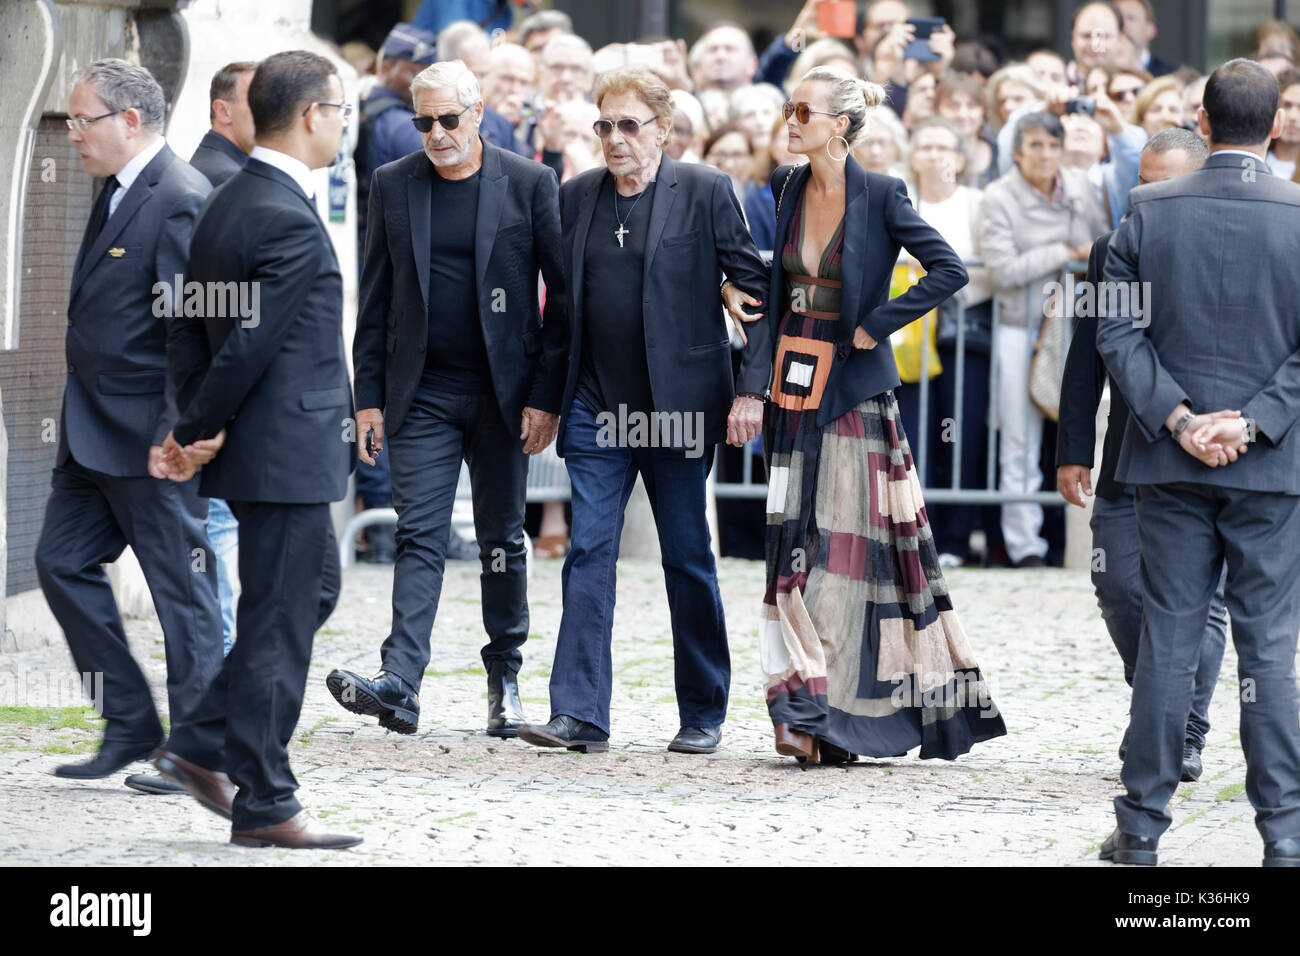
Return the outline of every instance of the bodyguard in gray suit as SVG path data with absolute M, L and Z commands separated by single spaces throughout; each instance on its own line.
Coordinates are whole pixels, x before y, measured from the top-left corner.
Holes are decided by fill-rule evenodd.
M 1140 317 L 1109 308 L 1098 325 L 1097 349 L 1132 407 L 1117 468 L 1117 480 L 1135 485 L 1142 568 L 1144 621 L 1133 689 L 1132 738 L 1121 776 L 1128 793 L 1115 799 L 1118 828 L 1102 846 L 1100 857 L 1120 863 L 1155 864 L 1158 838 L 1172 822 L 1166 806 L 1178 782 L 1193 682 L 1209 606 L 1226 558 L 1226 599 L 1239 660 L 1242 744 L 1247 762 L 1246 789 L 1265 843 L 1264 866 L 1300 866 L 1300 707 L 1294 666 L 1300 620 L 1300 441 L 1293 427 L 1300 413 L 1300 275 L 1293 266 L 1300 241 L 1300 186 L 1272 177 L 1263 161 L 1268 143 L 1281 129 L 1277 86 L 1271 72 L 1240 58 L 1222 65 L 1208 80 L 1198 124 L 1213 153 L 1201 171 L 1133 191 L 1130 212 L 1111 242 L 1103 278 L 1144 292 Z

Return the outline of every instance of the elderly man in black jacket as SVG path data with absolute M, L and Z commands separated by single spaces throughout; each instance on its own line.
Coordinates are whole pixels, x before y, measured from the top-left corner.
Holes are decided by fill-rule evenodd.
M 327 685 L 343 708 L 379 719 L 380 726 L 408 735 L 418 728 L 420 684 L 430 656 L 430 640 L 442 584 L 451 514 L 462 459 L 469 468 L 482 577 L 482 611 L 489 642 L 481 651 L 488 679 L 488 734 L 512 738 L 523 721 L 517 678 L 528 629 L 524 517 L 528 456 L 542 451 L 554 438 L 566 365 L 566 331 L 557 180 L 548 168 L 491 145 L 478 135 L 484 108 L 476 79 L 464 64 L 455 60 L 432 65 L 412 81 L 416 127 L 423 135 L 424 149 L 381 167 L 373 176 L 354 356 L 361 460 L 370 466 L 387 440 L 397 525 L 391 632 L 381 649 L 381 670 L 371 679 L 340 669 L 327 676 Z M 545 323 L 538 307 L 538 272 L 546 283 Z
M 710 167 L 675 162 L 661 151 L 672 126 L 672 103 L 666 86 L 649 72 L 620 69 L 603 74 L 595 89 L 600 115 L 594 129 L 602 141 L 607 166 L 577 176 L 561 188 L 562 248 L 569 272 L 569 363 L 558 449 L 565 459 L 573 490 L 572 547 L 564 564 L 564 605 L 550 687 L 551 721 L 519 732 L 529 743 L 592 752 L 608 750 L 612 627 L 617 556 L 624 509 L 639 473 L 654 511 L 668 592 L 667 626 L 672 630 L 680 728 L 669 749 L 704 754 L 717 749 L 726 712 L 730 672 L 726 630 L 706 518 L 705 484 L 714 445 L 725 437 L 733 401 L 733 375 L 719 285 L 722 274 L 757 295 L 768 279 L 726 175 Z M 763 372 L 744 380 L 755 393 L 766 389 Z

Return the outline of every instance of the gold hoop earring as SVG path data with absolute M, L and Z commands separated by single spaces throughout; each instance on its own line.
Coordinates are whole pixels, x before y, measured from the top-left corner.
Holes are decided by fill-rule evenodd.
M 826 144 L 826 151 L 829 158 L 835 162 L 845 162 L 851 150 L 848 142 L 846 138 L 842 136 L 837 135 L 830 138 Z M 836 157 L 832 154 L 830 148 L 830 143 L 838 140 L 844 143 L 845 151 L 844 156 Z

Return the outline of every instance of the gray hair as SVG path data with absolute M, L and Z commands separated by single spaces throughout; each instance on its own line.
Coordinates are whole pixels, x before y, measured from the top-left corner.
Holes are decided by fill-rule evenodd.
M 745 102 L 750 99 L 767 100 L 778 112 L 785 101 L 785 96 L 779 88 L 767 83 L 757 83 L 739 87 L 730 94 L 729 107 L 729 117 L 734 120 L 738 118 L 744 107 Z
M 159 84 L 147 69 L 122 59 L 108 58 L 95 61 L 79 69 L 73 77 L 73 85 L 87 83 L 110 110 L 119 112 L 134 107 L 140 112 L 142 127 L 157 133 L 163 133 L 165 116 L 165 97 Z
M 1034 130 L 1040 130 L 1063 143 L 1065 135 L 1064 129 L 1060 119 L 1050 112 L 1045 110 L 1035 111 L 1024 116 L 1018 121 L 1014 131 L 1013 146 L 1013 153 L 1020 153 L 1024 137 Z
M 566 46 L 573 47 L 581 51 L 587 61 L 587 68 L 590 72 L 593 52 L 589 43 L 585 39 L 575 34 L 570 33 L 558 35 L 550 39 L 542 49 L 541 54 L 541 66 L 546 66 L 549 53 L 553 50 Z
M 1174 127 L 1163 130 L 1151 137 L 1143 147 L 1143 152 L 1163 153 L 1178 149 L 1185 150 L 1192 169 L 1201 169 L 1209 155 L 1209 149 L 1203 138 L 1197 133 L 1181 127 Z
M 411 93 L 413 101 L 419 89 L 433 91 L 450 88 L 455 90 L 460 104 L 465 107 L 472 107 L 481 101 L 481 92 L 477 78 L 462 61 L 455 59 L 436 63 L 426 68 L 416 75 L 411 84 Z
M 519 43 L 524 46 L 532 34 L 540 31 L 559 30 L 566 34 L 573 34 L 573 26 L 571 17 L 562 11 L 552 10 L 543 10 L 529 16 L 522 21 L 519 27 Z
M 721 29 L 729 29 L 738 31 L 744 38 L 748 45 L 749 55 L 756 56 L 757 52 L 754 48 L 752 39 L 744 28 L 737 23 L 726 21 L 722 21 L 715 24 L 705 31 L 690 49 L 688 53 L 688 68 L 693 71 L 698 67 L 704 53 L 704 41 L 713 33 Z
M 461 47 L 466 40 L 477 37 L 486 42 L 490 42 L 490 38 L 484 29 L 474 22 L 469 20 L 459 20 L 449 24 L 440 31 L 437 36 L 437 56 L 439 61 L 448 61 L 458 59 Z
M 818 66 L 804 74 L 800 82 L 825 82 L 831 85 L 828 101 L 830 113 L 846 116 L 850 121 L 844 137 L 852 148 L 867 135 L 869 116 L 885 99 L 885 92 L 881 85 L 854 77 L 838 69 Z

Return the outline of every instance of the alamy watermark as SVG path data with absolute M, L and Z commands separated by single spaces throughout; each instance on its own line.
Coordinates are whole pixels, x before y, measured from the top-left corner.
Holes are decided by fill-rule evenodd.
M 599 447 L 685 449 L 686 458 L 700 458 L 704 450 L 704 417 L 702 412 L 646 412 L 638 410 L 629 411 L 625 403 L 617 405 L 617 412 L 603 411 L 596 415 L 597 433 L 596 442 Z
M 169 317 L 238 318 L 242 328 L 256 328 L 260 323 L 260 281 L 200 282 L 194 281 L 185 282 L 182 274 L 175 274 L 172 284 L 162 281 L 156 282 L 151 290 L 155 298 L 152 311 L 157 318 Z

